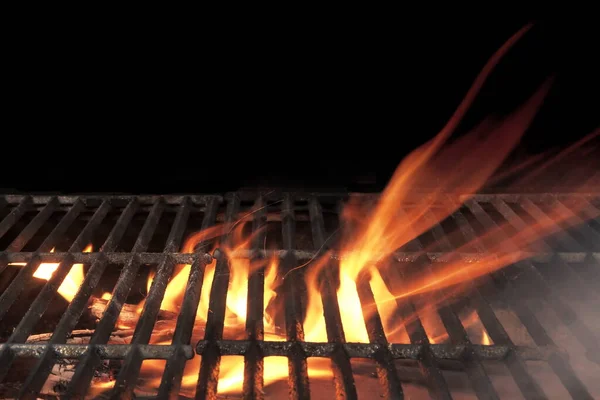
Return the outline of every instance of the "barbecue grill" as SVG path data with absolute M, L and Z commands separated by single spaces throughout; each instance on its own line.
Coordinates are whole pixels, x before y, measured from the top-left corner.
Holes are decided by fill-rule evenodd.
M 382 278 L 392 291 L 403 285 L 417 269 L 434 273 L 455 257 L 472 264 L 489 254 L 485 240 L 477 240 L 478 232 L 508 222 L 507 229 L 522 230 L 528 219 L 545 220 L 548 203 L 571 212 L 576 225 L 560 229 L 511 265 L 469 282 L 459 295 L 447 293 L 434 309 L 449 339 L 434 344 L 421 317 L 414 317 L 420 295 L 396 300 L 395 320 L 406 329 L 410 343 L 390 343 L 378 312 L 364 314 L 369 343 L 350 343 L 344 338 L 353 327 L 343 325 L 336 295 L 338 263 L 345 255 L 336 251 L 340 204 L 350 197 L 372 202 L 377 195 L 328 193 L 299 193 L 267 191 L 190 196 L 50 196 L 6 195 L 2 197 L 0 276 L 13 273 L 0 281 L 0 319 L 4 336 L 0 349 L 0 385 L 4 397 L 40 398 L 131 397 L 186 398 L 181 390 L 185 364 L 199 354 L 202 363 L 195 378 L 195 398 L 218 398 L 219 367 L 223 357 L 235 355 L 244 357 L 243 384 L 240 395 L 246 398 L 265 398 L 265 358 L 273 356 L 288 357 L 288 387 L 275 398 L 311 399 L 316 380 L 309 378 L 307 361 L 314 357 L 331 359 L 335 398 L 411 398 L 424 391 L 432 398 L 465 398 L 465 390 L 480 399 L 513 398 L 520 395 L 527 399 L 550 398 L 556 393 L 578 399 L 600 397 L 600 387 L 593 377 L 599 366 L 597 309 L 585 310 L 598 304 L 598 263 L 600 259 L 600 194 L 515 194 L 445 195 L 431 209 L 465 203 L 447 218 L 394 253 L 391 267 L 382 271 Z M 264 341 L 263 311 L 264 267 L 249 273 L 245 338 L 226 341 L 223 335 L 231 256 L 214 247 L 214 238 L 199 243 L 192 254 L 179 253 L 184 239 L 190 232 L 206 229 L 218 223 L 235 221 L 245 215 L 255 233 L 249 250 L 236 252 L 232 257 L 280 260 L 282 311 L 285 341 Z M 327 265 L 319 279 L 327 337 L 326 343 L 305 342 L 302 324 L 307 293 L 303 278 L 313 259 L 327 252 Z M 167 284 L 177 264 L 192 264 L 172 338 L 169 344 L 149 344 Z M 140 273 L 152 265 L 157 269 L 129 344 L 109 344 L 111 333 Z M 112 295 L 88 342 L 77 345 L 71 340 L 92 295 L 99 290 L 104 274 L 116 276 Z M 85 279 L 64 311 L 49 321 L 46 313 L 58 296 L 56 292 L 75 262 L 86 265 Z M 160 382 L 154 393 L 139 394 L 136 389 L 144 360 L 167 360 Z M 43 263 L 60 263 L 21 315 L 9 319 L 34 280 L 32 273 Z M 493 344 L 473 343 L 459 316 L 465 307 L 475 311 Z M 99 370 L 109 362 L 118 362 L 111 389 L 89 394 Z M 192 340 L 201 291 L 210 291 L 209 310 L 201 340 Z M 376 301 L 367 276 L 357 282 L 357 292 L 363 311 Z M 71 378 L 49 389 L 46 382 L 60 364 L 72 361 Z M 52 327 L 52 334 L 41 343 L 29 340 L 42 323 Z M 27 372 L 11 383 L 8 377 L 20 360 L 29 360 Z M 358 376 L 356 359 L 374 364 L 374 376 Z M 215 274 L 210 287 L 203 286 L 205 267 L 216 261 Z M 532 339 L 528 344 L 518 343 L 514 334 L 517 325 Z M 507 239 L 501 253 L 515 252 L 518 247 Z M 500 317 L 504 312 L 516 317 L 512 326 Z M 462 376 L 457 386 L 448 371 Z M 87 243 L 93 243 L 94 252 L 82 252 Z M 546 365 L 543 376 L 533 366 Z M 25 263 L 16 270 L 8 267 L 15 263 Z M 226 231 L 219 245 L 230 240 Z M 466 252 L 461 243 L 473 243 Z

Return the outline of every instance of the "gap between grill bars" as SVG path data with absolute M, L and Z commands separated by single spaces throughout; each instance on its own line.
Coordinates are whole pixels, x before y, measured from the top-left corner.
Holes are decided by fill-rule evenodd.
M 600 250 L 599 194 L 576 194 L 445 196 L 425 217 L 431 220 L 430 236 L 436 245 L 432 247 L 418 238 L 397 250 L 392 257 L 393 268 L 382 270 L 381 277 L 391 291 L 401 292 L 414 269 L 434 277 L 449 262 L 475 263 L 495 255 L 478 236 L 476 229 L 498 229 L 500 218 L 508 223 L 505 229 L 524 230 L 530 219 L 545 226 L 553 223 L 547 213 L 549 204 L 562 212 L 573 214 L 574 227 L 556 226 L 558 232 L 524 255 L 506 234 L 498 258 L 515 251 L 515 263 L 471 281 L 460 295 L 440 290 L 444 298 L 434 310 L 448 336 L 447 343 L 434 343 L 418 308 L 423 295 L 395 300 L 395 320 L 407 331 L 409 344 L 389 341 L 379 309 L 372 307 L 378 294 L 370 287 L 368 273 L 355 285 L 369 343 L 348 343 L 337 294 L 339 262 L 349 255 L 337 253 L 325 213 L 339 219 L 339 203 L 348 197 L 334 194 L 236 193 L 219 196 L 2 196 L 1 203 L 0 240 L 6 239 L 0 258 L 0 275 L 11 272 L 10 279 L 0 280 L 0 322 L 4 323 L 34 280 L 32 274 L 44 263 L 59 264 L 0 346 L 0 377 L 4 383 L 19 359 L 34 359 L 15 393 L 22 398 L 37 398 L 56 365 L 74 359 L 72 378 L 60 389 L 62 398 L 80 398 L 87 394 L 98 370 L 110 360 L 120 360 L 113 386 L 105 394 L 112 398 L 133 398 L 144 360 L 161 359 L 167 363 L 154 396 L 178 398 L 187 362 L 199 354 L 202 358 L 196 377 L 195 398 L 217 398 L 220 366 L 224 356 L 244 356 L 242 395 L 246 398 L 264 398 L 265 388 L 264 357 L 287 356 L 289 398 L 306 399 L 312 396 L 307 359 L 313 357 L 330 358 L 336 397 L 360 398 L 353 359 L 373 359 L 380 393 L 384 398 L 402 398 L 408 393 L 401 360 L 414 360 L 431 398 L 453 398 L 453 389 L 445 373 L 446 362 L 454 362 L 465 373 L 473 394 L 481 399 L 501 398 L 487 363 L 496 360 L 504 365 L 523 398 L 549 397 L 528 364 L 532 360 L 546 363 L 573 399 L 593 398 L 599 388 L 590 388 L 574 361 L 555 339 L 541 311 L 544 307 L 552 312 L 586 354 L 586 360 L 598 363 L 598 329 L 579 305 L 597 305 Z M 257 263 L 277 257 L 282 281 L 284 341 L 265 340 L 263 320 L 266 268 L 250 270 L 247 283 L 247 311 L 243 339 L 226 341 L 223 336 L 232 258 L 245 258 Z M 193 253 L 181 254 L 181 247 L 188 234 L 224 223 L 237 224 L 242 217 L 251 222 L 252 239 L 248 249 L 227 253 L 217 249 L 213 254 L 214 237 L 199 243 Z M 315 258 L 328 254 L 319 281 L 327 343 L 306 342 L 303 324 L 307 294 L 303 276 Z M 149 344 L 165 293 L 176 265 L 190 264 L 183 297 L 169 344 Z M 128 344 L 108 344 L 135 281 L 148 264 L 158 267 Z M 43 344 L 26 342 L 36 330 L 74 263 L 86 265 L 85 278 Z M 75 344 L 69 342 L 103 276 L 118 268 L 110 298 L 87 343 Z M 493 345 L 473 344 L 458 315 L 466 305 L 475 311 Z M 532 339 L 532 345 L 516 344 L 494 310 L 499 303 L 514 315 Z M 210 291 L 209 309 L 202 339 L 192 342 L 202 291 Z M 453 209 L 466 198 L 465 206 L 457 208 L 449 218 L 457 231 L 450 233 L 444 223 L 436 222 L 435 210 Z M 279 247 L 266 249 L 267 227 L 273 223 L 278 227 Z M 213 282 L 203 286 L 206 268 L 216 263 Z M 77 223 L 82 226 L 65 249 L 63 239 Z M 167 225 L 164 241 L 159 250 L 153 240 L 160 236 L 163 222 Z M 224 231 L 218 246 L 227 245 L 233 231 Z M 82 252 L 88 243 L 94 243 L 94 252 Z M 377 199 L 373 196 L 356 195 L 369 202 Z M 298 240 L 308 234 L 308 247 Z M 459 241 L 471 244 L 469 249 L 455 244 Z M 127 250 L 121 245 L 124 241 L 132 242 Z M 577 290 L 563 290 L 571 283 Z

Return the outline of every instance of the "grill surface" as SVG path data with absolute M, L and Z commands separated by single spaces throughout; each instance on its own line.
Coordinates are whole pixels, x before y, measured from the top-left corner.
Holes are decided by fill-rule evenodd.
M 61 263 L 0 348 L 0 378 L 4 380 L 18 356 L 38 359 L 20 389 L 20 396 L 35 399 L 55 364 L 63 359 L 79 359 L 73 378 L 66 387 L 64 398 L 84 396 L 99 365 L 106 359 L 123 360 L 110 398 L 132 398 L 143 360 L 162 359 L 167 361 L 158 393 L 159 397 L 178 396 L 186 361 L 197 353 L 203 357 L 196 388 L 196 398 L 216 398 L 221 356 L 242 355 L 245 359 L 243 393 L 246 398 L 263 398 L 263 359 L 269 356 L 289 357 L 289 397 L 296 399 L 310 398 L 307 357 L 330 357 L 337 398 L 358 398 L 350 359 L 361 358 L 376 360 L 376 373 L 385 398 L 403 398 L 404 379 L 396 361 L 415 359 L 432 398 L 453 398 L 440 364 L 449 360 L 459 362 L 478 399 L 500 398 L 484 363 L 492 359 L 503 362 L 525 399 L 548 398 L 548 394 L 527 368 L 526 360 L 546 361 L 570 395 L 576 399 L 594 398 L 572 366 L 565 351 L 556 344 L 530 304 L 541 301 L 549 307 L 587 353 L 588 359 L 599 362 L 598 333 L 577 308 L 580 300 L 597 306 L 600 221 L 593 220 L 551 237 L 528 258 L 470 283 L 467 291 L 460 296 L 476 311 L 494 345 L 473 345 L 458 317 L 460 301 L 441 302 L 436 310 L 450 339 L 448 344 L 431 344 L 419 317 L 410 319 L 405 325 L 411 344 L 388 343 L 378 312 L 365 321 L 370 343 L 347 343 L 336 294 L 338 263 L 343 254 L 334 253 L 325 269 L 320 286 L 328 343 L 304 342 L 302 301 L 304 269 L 294 268 L 333 246 L 336 239 L 326 227 L 325 209 L 334 215 L 344 197 L 334 194 L 234 193 L 223 196 L 3 196 L 0 204 L 7 212 L 0 224 L 0 238 L 14 231 L 13 238 L 0 255 L 0 274 L 12 262 L 26 262 L 0 296 L 0 321 L 3 321 L 41 262 Z M 256 259 L 278 256 L 284 274 L 285 342 L 268 342 L 263 337 L 263 311 L 264 269 L 251 272 L 248 282 L 247 340 L 223 340 L 225 300 L 230 279 L 230 263 L 223 252 L 215 251 L 216 271 L 211 288 L 202 287 L 205 266 L 213 260 L 207 253 L 212 243 L 201 243 L 193 254 L 178 253 L 192 222 L 198 231 L 221 221 L 236 222 L 247 204 L 251 211 L 252 229 L 256 233 L 250 250 L 234 255 Z M 476 225 L 487 229 L 497 225 L 499 214 L 515 229 L 522 229 L 526 221 L 511 205 L 515 205 L 537 220 L 545 219 L 544 203 L 568 208 L 572 203 L 584 204 L 582 217 L 598 215 L 599 195 L 565 194 L 512 195 L 475 195 L 449 217 L 465 242 L 476 238 Z M 476 262 L 488 253 L 483 242 L 475 240 L 469 252 L 453 252 L 457 241 L 437 222 L 428 233 L 438 245 L 432 249 L 416 239 L 397 251 L 393 258 L 398 267 L 381 274 L 387 285 L 396 290 L 406 281 L 410 265 L 433 272 L 456 256 L 467 262 Z M 148 345 L 166 287 L 176 264 L 191 264 L 191 270 L 171 345 Z M 106 344 L 138 273 L 147 263 L 159 266 L 130 345 Z M 83 285 L 60 319 L 48 344 L 26 343 L 74 262 L 89 265 Z M 122 267 L 106 310 L 88 345 L 66 344 L 102 275 L 116 264 Z M 500 302 L 517 316 L 536 346 L 516 346 L 491 306 Z M 191 343 L 198 303 L 202 290 L 210 290 L 210 306 L 203 340 Z M 49 252 L 85 213 L 92 214 L 66 251 Z M 150 245 L 163 215 L 174 214 L 161 252 Z M 120 245 L 137 213 L 145 214 L 145 221 L 128 250 Z M 264 226 L 273 221 L 279 226 L 280 248 L 266 251 Z M 119 215 L 93 253 L 83 253 L 84 246 L 93 241 L 109 215 Z M 24 250 L 53 214 L 62 216 L 35 249 Z M 366 276 L 356 285 L 363 308 L 375 300 Z M 297 242 L 297 224 L 310 225 L 312 248 L 302 248 Z M 399 324 L 416 310 L 412 297 L 409 301 L 397 301 Z M 561 281 L 552 276 L 557 270 L 574 289 L 575 294 L 562 290 Z M 465 196 L 447 195 L 437 208 L 462 201 Z M 516 251 L 516 246 L 508 241 L 502 253 Z

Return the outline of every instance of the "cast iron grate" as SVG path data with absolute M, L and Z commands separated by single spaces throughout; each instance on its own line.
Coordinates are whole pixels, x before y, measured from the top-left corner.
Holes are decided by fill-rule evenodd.
M 295 267 L 331 247 L 322 207 L 335 210 L 342 198 L 336 194 L 240 193 L 215 196 L 3 196 L 0 204 L 6 211 L 0 225 L 0 238 L 16 228 L 16 234 L 0 255 L 0 275 L 11 262 L 26 262 L 0 295 L 0 323 L 43 261 L 61 263 L 0 348 L 0 379 L 4 379 L 17 357 L 29 357 L 37 359 L 18 396 L 35 399 L 55 364 L 63 359 L 79 359 L 76 369 L 61 398 L 84 397 L 102 360 L 115 359 L 123 361 L 109 398 L 132 398 L 143 360 L 152 359 L 167 360 L 157 397 L 178 396 L 185 364 L 196 353 L 203 356 L 196 387 L 196 398 L 216 398 L 221 356 L 240 355 L 245 357 L 243 396 L 249 398 L 263 398 L 263 358 L 270 356 L 289 357 L 289 397 L 296 399 L 310 398 L 307 357 L 326 357 L 331 359 L 337 398 L 358 398 L 350 359 L 365 358 L 375 360 L 377 375 L 385 398 L 403 398 L 403 378 L 394 361 L 401 359 L 417 361 L 432 398 L 453 398 L 439 363 L 449 359 L 460 362 L 478 399 L 500 398 L 483 364 L 487 360 L 503 361 L 524 398 L 548 398 L 525 364 L 527 360 L 545 360 L 574 399 L 593 398 L 563 351 L 556 345 L 532 309 L 521 299 L 522 281 L 527 283 L 528 296 L 544 299 L 595 363 L 599 355 L 597 333 L 581 318 L 572 302 L 555 289 L 556 283 L 539 270 L 546 265 L 557 265 L 577 286 L 577 290 L 597 302 L 597 284 L 573 264 L 591 264 L 597 269 L 600 258 L 598 219 L 579 224 L 576 231 L 562 231 L 556 239 L 562 247 L 556 250 L 546 244 L 529 257 L 510 266 L 519 274 L 511 275 L 508 267 L 470 283 L 464 298 L 476 311 L 494 345 L 473 345 L 458 317 L 457 302 L 441 302 L 436 310 L 449 336 L 450 344 L 431 344 L 420 319 L 411 317 L 405 325 L 411 344 L 388 343 L 379 313 L 375 312 L 365 321 L 370 343 L 346 343 L 335 287 L 339 258 L 331 256 L 320 286 L 328 343 L 304 342 L 301 281 L 303 270 Z M 237 256 L 257 259 L 278 255 L 282 271 L 289 273 L 284 285 L 286 342 L 264 341 L 263 312 L 264 269 L 249 274 L 246 340 L 223 340 L 225 304 L 230 275 L 228 258 L 218 250 L 208 255 L 209 243 L 201 243 L 192 254 L 179 254 L 189 224 L 201 211 L 201 230 L 210 227 L 220 220 L 237 221 L 242 203 L 252 202 L 252 228 L 256 233 L 251 250 Z M 584 203 L 582 218 L 598 216 L 598 195 L 510 195 L 475 195 L 450 216 L 464 239 L 476 243 L 470 252 L 453 252 L 454 244 L 440 224 L 434 223 L 430 233 L 439 247 L 431 251 L 416 239 L 397 251 L 393 257 L 396 264 L 415 264 L 434 273 L 435 267 L 449 261 L 445 255 L 462 258 L 466 262 L 475 262 L 487 252 L 483 242 L 476 240 L 475 223 L 488 228 L 498 225 L 494 213 L 501 215 L 517 230 L 526 222 L 508 204 L 516 204 L 537 219 L 547 218 L 541 204 L 552 203 L 568 209 L 570 202 Z M 176 264 L 192 264 L 171 345 L 148 345 L 166 287 Z M 106 344 L 140 268 L 147 263 L 159 266 L 129 345 Z M 85 280 L 57 324 L 49 342 L 41 344 L 26 343 L 74 262 L 89 265 Z M 65 344 L 88 304 L 88 300 L 109 265 L 122 265 L 111 299 L 88 345 Z M 500 299 L 515 313 L 537 346 L 516 346 L 490 305 Z M 201 291 L 210 289 L 210 301 L 204 339 L 191 344 L 192 332 Z M 157 226 L 166 209 L 176 213 L 162 251 L 148 250 Z M 96 252 L 81 252 L 105 219 L 115 209 L 120 215 Z M 50 252 L 75 222 L 90 208 L 94 211 L 67 251 Z M 147 216 L 129 252 L 118 247 L 135 214 L 144 209 Z M 263 227 L 274 218 L 281 225 L 282 248 L 266 251 Z M 23 251 L 53 213 L 61 211 L 61 218 L 34 251 Z M 313 250 L 297 248 L 296 224 L 301 220 L 310 224 Z M 374 295 L 365 276 L 356 286 L 362 307 L 374 303 Z M 382 275 L 388 286 L 403 284 L 402 268 L 391 268 Z M 202 287 L 204 268 L 216 258 L 216 270 L 211 289 Z M 398 319 L 415 314 L 413 301 L 397 301 Z M 463 200 L 461 196 L 446 195 L 440 207 Z M 516 250 L 508 239 L 503 253 Z M 17 228 L 27 212 L 35 215 Z M 266 211 L 277 207 L 277 215 Z

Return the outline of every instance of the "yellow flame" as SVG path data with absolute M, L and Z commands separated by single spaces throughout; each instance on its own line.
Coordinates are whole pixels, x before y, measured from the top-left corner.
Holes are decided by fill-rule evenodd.
M 74 264 L 60 286 L 57 291 L 66 301 L 72 301 L 84 280 L 84 275 L 83 264 Z M 60 263 L 41 263 L 34 273 L 32 277 L 49 281 L 50 279 L 58 267 Z M 88 253 L 93 251 L 93 247 L 90 243 L 82 252 Z M 27 263 L 11 263 L 8 265 L 19 266 L 25 266 Z M 50 250 L 51 253 L 55 252 L 55 247 Z
M 366 329 L 365 322 L 360 301 L 358 295 L 355 281 L 352 278 L 343 268 L 340 272 L 340 286 L 337 292 L 338 301 L 340 305 L 340 313 L 342 320 L 343 326 L 347 327 L 344 331 L 347 342 L 356 342 L 369 343 L 369 338 Z
M 503 267 L 526 256 L 526 248 L 543 234 L 547 234 L 572 216 L 557 209 L 548 220 L 529 225 L 509 237 L 516 245 L 512 254 L 503 253 L 505 242 L 499 234 L 506 234 L 502 227 L 485 232 L 477 239 L 492 243 L 488 253 L 475 263 L 465 263 L 458 256 L 462 249 L 435 268 L 435 276 L 427 267 L 410 276 L 402 285 L 402 289 L 390 290 L 384 281 L 380 261 L 389 260 L 392 253 L 453 213 L 461 204 L 452 204 L 437 210 L 434 218 L 423 218 L 432 211 L 433 205 L 443 203 L 447 193 L 475 193 L 486 183 L 515 147 L 531 123 L 550 86 L 548 81 L 519 109 L 502 121 L 486 120 L 465 135 L 451 142 L 449 140 L 495 65 L 514 43 L 530 28 L 529 24 L 510 38 L 489 60 L 444 128 L 431 140 L 408 155 L 399 165 L 374 207 L 353 202 L 346 205 L 342 216 L 347 225 L 355 229 L 344 237 L 341 250 L 346 255 L 340 263 L 340 285 L 336 293 L 347 342 L 369 342 L 364 320 L 379 311 L 388 340 L 408 341 L 405 327 L 414 317 L 421 320 L 431 343 L 441 343 L 449 338 L 436 310 L 439 303 L 461 290 L 474 279 Z M 230 241 L 220 246 L 229 258 L 230 278 L 226 301 L 225 327 L 235 335 L 244 334 L 248 299 L 248 278 L 256 269 L 265 267 L 264 312 L 265 339 L 284 339 L 277 331 L 269 306 L 276 298 L 278 259 L 256 261 L 234 257 L 238 250 L 247 250 L 257 233 L 243 236 L 243 226 L 247 221 L 243 218 L 234 225 L 228 224 L 195 233 L 187 239 L 181 251 L 185 253 L 193 252 L 198 243 L 227 233 Z M 306 342 L 328 341 L 320 292 L 322 281 L 320 274 L 329 266 L 330 252 L 311 262 L 305 273 L 308 301 L 303 327 Z M 244 364 L 241 356 L 222 356 L 217 391 L 222 394 L 242 391 Z M 160 308 L 178 313 L 183 298 L 190 269 L 190 265 L 177 265 Z M 205 321 L 209 312 L 210 289 L 215 273 L 215 262 L 206 267 L 197 316 L 197 325 Z M 287 359 L 279 357 L 269 357 L 265 360 L 264 377 L 265 384 L 287 376 Z M 201 359 L 198 355 L 186 364 L 181 393 L 193 395 Z M 332 377 L 329 359 L 308 359 L 309 377 Z M 401 322 L 395 319 L 397 302 L 423 297 L 415 315 L 405 316 Z M 367 277 L 376 304 L 361 304 L 356 284 L 363 276 Z M 155 374 L 154 385 L 160 382 L 155 369 L 165 365 L 148 359 L 142 367 L 142 375 Z M 423 183 L 436 182 L 436 188 L 414 200 L 413 189 Z M 474 312 L 463 324 L 465 329 L 480 322 Z M 483 344 L 490 345 L 491 341 L 485 329 L 477 328 Z M 411 203 L 411 208 L 401 212 L 399 206 Z M 446 289 L 443 296 L 436 293 L 441 289 Z M 153 277 L 149 276 L 148 289 Z
M 483 333 L 482 344 L 485 345 L 491 345 L 493 344 L 489 336 L 485 330 L 481 333 Z

